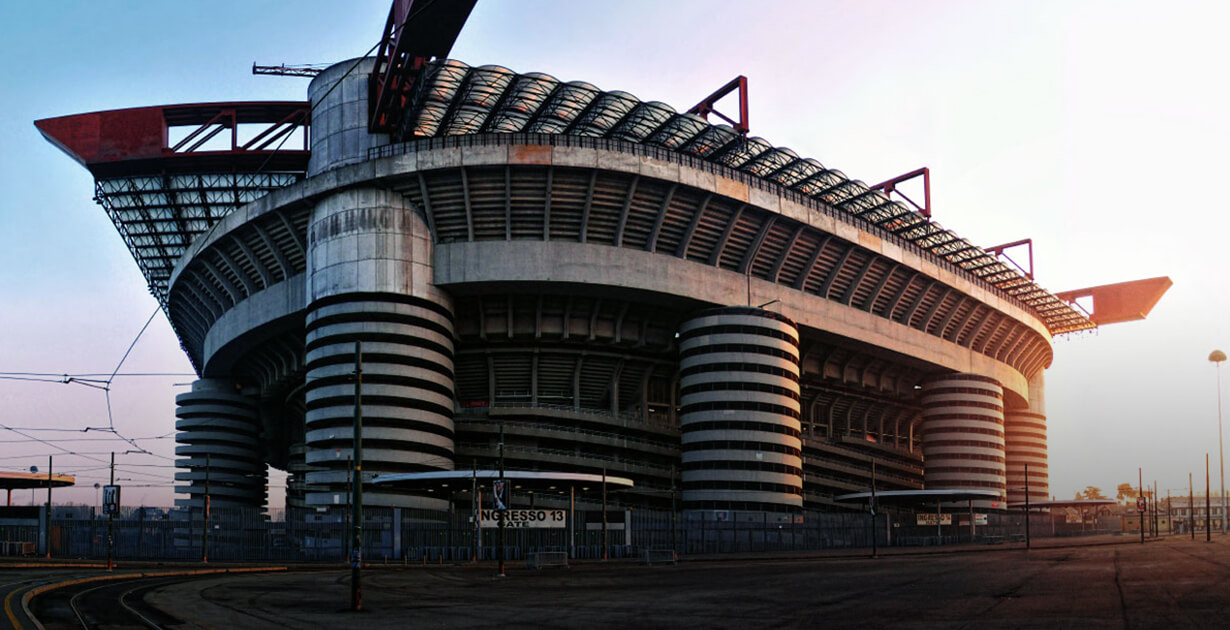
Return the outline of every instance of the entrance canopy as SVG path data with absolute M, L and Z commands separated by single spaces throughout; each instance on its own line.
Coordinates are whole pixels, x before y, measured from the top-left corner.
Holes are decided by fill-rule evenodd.
M 69 475 L 16 472 L 0 472 L 0 489 L 9 491 L 22 489 L 45 488 L 49 486 L 53 488 L 67 487 L 75 485 L 75 478 Z
M 998 491 L 985 489 L 934 489 L 930 490 L 899 490 L 879 491 L 874 494 L 878 503 L 907 506 L 912 506 L 951 502 L 966 502 L 971 500 L 992 501 L 992 507 L 1001 507 L 1006 504 L 1002 500 L 1002 496 Z M 872 496 L 872 492 L 861 492 L 836 496 L 834 500 L 845 502 L 862 502 L 869 501 Z M 994 505 L 997 501 L 1001 505 Z
M 1038 508 L 1077 508 L 1081 509 L 1093 507 L 1093 508 L 1112 505 L 1117 505 L 1117 501 L 1112 499 L 1075 499 L 1069 500 L 1030 501 L 1028 505 L 1029 509 Z M 1016 502 L 1009 505 L 1010 508 L 1022 508 L 1026 507 L 1026 502 Z
M 373 478 L 373 484 L 391 486 L 401 489 L 421 491 L 435 494 L 446 495 L 452 492 L 468 492 L 474 482 L 489 487 L 491 481 L 500 478 L 499 470 L 454 470 L 413 473 L 399 473 L 378 475 Z M 511 484 L 514 492 L 531 492 L 547 494 L 568 494 L 571 488 L 577 492 L 589 492 L 602 491 L 604 475 L 581 473 L 530 471 L 505 471 L 503 477 Z M 634 483 L 631 479 L 607 475 L 605 479 L 606 489 L 610 491 L 633 488 Z

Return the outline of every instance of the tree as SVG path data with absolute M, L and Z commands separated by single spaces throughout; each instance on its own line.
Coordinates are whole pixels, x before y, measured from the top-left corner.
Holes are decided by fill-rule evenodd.
M 1102 495 L 1101 489 L 1093 486 L 1087 486 L 1083 492 L 1079 493 L 1082 498 L 1087 500 L 1098 499 L 1106 499 L 1106 497 Z
M 1129 483 L 1122 483 L 1117 486 L 1117 493 L 1116 500 L 1123 504 L 1134 500 L 1138 495 L 1136 489 Z

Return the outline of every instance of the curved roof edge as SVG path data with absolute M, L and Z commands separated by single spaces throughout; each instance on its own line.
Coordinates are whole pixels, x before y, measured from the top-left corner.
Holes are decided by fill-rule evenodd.
M 523 133 L 598 137 L 656 146 L 746 173 L 865 221 L 876 229 L 904 239 L 1033 312 L 1052 335 L 1096 328 L 1095 322 L 997 257 L 867 184 L 759 137 L 747 138 L 728 125 L 715 125 L 694 114 L 682 113 L 661 102 L 644 102 L 622 91 L 605 91 L 582 81 L 563 82 L 544 73 L 519 74 L 496 65 L 473 67 L 459 61 L 449 59 L 432 62 L 417 81 L 399 136 L 408 141 L 423 138 L 501 133 Z

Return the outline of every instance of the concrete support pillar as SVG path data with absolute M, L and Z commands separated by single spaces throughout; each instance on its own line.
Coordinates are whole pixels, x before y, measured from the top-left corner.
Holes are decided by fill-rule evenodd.
M 679 334 L 682 449 L 682 497 L 685 509 L 737 509 L 788 511 L 802 507 L 802 474 L 798 331 L 793 322 L 776 313 L 748 307 L 727 307 L 702 311 L 682 324 Z
M 363 342 L 363 479 L 386 473 L 453 469 L 454 442 L 453 320 L 451 298 L 432 283 L 432 240 L 426 223 L 400 195 L 384 189 L 350 189 L 322 199 L 313 210 L 309 229 L 308 277 L 309 301 L 306 319 L 306 465 L 319 468 L 306 473 L 308 505 L 343 505 L 346 498 L 347 458 L 352 456 L 352 430 L 354 414 L 354 342 Z M 364 505 L 443 508 L 444 500 L 424 498 L 377 485 L 364 490 Z
M 1031 501 L 1044 501 L 1049 499 L 1049 476 L 1047 454 L 1048 445 L 1047 440 L 1044 383 L 1044 373 L 1040 370 L 1029 382 L 1029 399 L 1027 407 L 1005 410 L 1005 439 L 1006 469 L 1009 503 L 1025 502 L 1025 463 L 1029 468 L 1028 488 Z
M 203 379 L 193 382 L 191 391 L 176 396 L 176 456 L 176 493 L 188 496 L 175 499 L 176 507 L 202 508 L 204 503 L 208 456 L 210 501 L 213 508 L 262 508 L 266 502 L 266 466 L 259 448 L 258 399 L 241 393 L 233 381 L 222 379 Z
M 922 447 L 924 459 L 924 481 L 926 489 L 978 489 L 993 490 L 1004 496 L 1006 488 L 1003 388 L 996 380 L 975 374 L 950 374 L 923 381 L 921 394 L 922 410 Z M 981 507 L 991 507 L 990 502 L 982 502 Z

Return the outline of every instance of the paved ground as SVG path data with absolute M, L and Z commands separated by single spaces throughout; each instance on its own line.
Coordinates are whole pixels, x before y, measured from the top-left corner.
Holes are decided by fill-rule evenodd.
M 1230 538 L 1218 538 L 1211 544 L 1179 537 L 1141 545 L 1121 536 L 1112 544 L 1060 547 L 1045 541 L 1031 550 L 998 548 L 920 555 L 892 551 L 876 560 L 860 557 L 740 559 L 715 562 L 689 561 L 676 566 L 641 567 L 633 564 L 590 564 L 538 572 L 513 568 L 504 579 L 494 577 L 491 566 L 440 566 L 376 569 L 364 571 L 364 613 L 349 613 L 349 571 L 241 576 L 199 580 L 154 589 L 146 601 L 184 621 L 183 628 L 401 628 L 409 626 L 437 628 L 537 627 L 544 628 L 710 627 L 715 628 L 798 627 L 857 628 L 1120 628 L 1229 627 L 1230 619 Z

